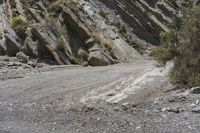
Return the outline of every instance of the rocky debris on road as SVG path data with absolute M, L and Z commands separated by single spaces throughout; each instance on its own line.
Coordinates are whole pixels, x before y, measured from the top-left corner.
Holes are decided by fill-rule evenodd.
M 137 103 L 127 97 L 124 101 L 111 103 L 106 101 L 106 98 L 111 98 L 135 81 L 143 81 L 142 83 L 147 80 L 152 73 L 155 77 L 155 71 L 148 68 L 152 66 L 148 64 L 144 65 L 148 70 L 148 75 L 140 77 L 146 72 L 140 73 L 141 69 L 143 62 L 139 62 L 142 64 L 135 63 L 139 69 L 132 68 L 133 65 L 128 66 L 122 64 L 120 65 L 104 67 L 82 68 L 75 69 L 73 65 L 69 71 L 64 65 L 63 68 L 52 68 L 49 66 L 45 68 L 27 69 L 0 69 L 0 80 L 13 79 L 15 80 L 0 81 L 1 87 L 1 98 L 6 101 L 4 103 L 0 102 L 0 120 L 4 122 L 5 118 L 8 121 L 6 125 L 0 123 L 0 128 L 5 130 L 7 125 L 12 127 L 9 131 L 19 128 L 10 123 L 17 123 L 20 121 L 24 126 L 19 126 L 22 131 L 25 127 L 29 132 L 33 126 L 38 126 L 34 129 L 40 129 L 45 132 L 46 128 L 50 133 L 58 132 L 63 129 L 62 133 L 68 131 L 93 132 L 148 132 L 152 133 L 159 132 L 176 132 L 177 130 L 190 132 L 198 131 L 200 129 L 199 124 L 200 123 L 198 110 L 200 94 L 184 93 L 189 90 L 169 89 L 175 87 L 172 85 L 161 86 L 161 88 L 156 88 L 161 91 L 152 91 L 145 95 L 146 91 L 139 89 L 141 91 L 132 91 L 137 95 L 133 96 L 130 91 L 123 91 L 132 98 L 138 99 Z M 93 97 L 97 98 L 90 101 L 80 101 L 82 97 L 88 96 L 89 93 L 89 98 Z M 13 61 L 18 59 L 14 59 L 6 56 L 1 61 Z M 102 99 L 98 99 L 97 94 L 101 94 L 101 92 L 106 92 L 106 97 L 101 96 Z M 104 88 L 98 87 L 109 83 L 107 92 Z M 115 80 L 124 75 L 126 80 Z M 109 79 L 112 78 L 114 82 L 110 86 Z M 119 74 L 119 77 L 112 77 L 114 74 Z M 129 78 L 131 72 L 135 77 Z M 97 80 L 99 85 L 90 86 L 96 83 Z M 138 72 L 139 74 L 133 74 L 132 71 Z M 21 117 L 17 115 L 22 113 L 23 117 Z M 22 78 L 28 76 L 24 79 L 14 79 L 17 78 Z M 171 86 L 166 90 L 166 86 Z M 15 91 L 6 91 L 11 89 Z M 91 70 L 91 74 L 87 72 Z M 108 80 L 107 74 L 110 76 Z M 146 89 L 150 90 L 150 86 Z M 76 88 L 75 92 L 72 88 Z M 154 102 L 156 98 L 158 102 Z M 122 86 L 118 87 L 120 83 Z M 110 90 L 114 88 L 115 91 Z M 159 72 L 159 78 L 161 75 Z M 60 79 L 57 81 L 54 79 Z M 144 96 L 146 98 L 140 98 Z M 9 97 L 7 99 L 3 97 Z M 71 84 L 66 84 L 67 82 Z
M 85 61 L 86 62 L 83 62 L 82 66 L 84 67 L 88 67 L 89 65 L 89 63 Z
M 1 69 L 6 68 L 14 69 L 23 68 L 33 68 L 37 65 L 35 65 L 36 60 L 29 60 L 27 56 L 25 54 L 21 53 L 17 53 L 17 57 L 16 57 L 0 56 L 0 67 Z
M 196 107 L 192 109 L 192 112 L 196 113 L 200 113 L 200 107 Z
M 175 107 L 171 108 L 167 107 L 169 108 L 163 108 L 162 107 L 161 112 L 167 112 L 180 113 L 181 110 L 180 107 Z
M 186 96 L 178 95 L 179 96 L 174 96 L 169 98 L 168 101 L 171 102 L 181 102 L 186 101 L 187 96 L 186 98 Z
M 200 94 L 200 87 L 195 87 L 191 88 L 191 93 L 194 94 Z
M 158 103 L 155 103 L 155 104 L 157 107 L 162 106 L 166 106 L 159 109 L 159 111 L 164 113 L 165 112 L 182 113 L 189 113 L 191 112 L 196 113 L 200 113 L 199 100 L 200 96 L 197 92 L 199 87 L 193 87 L 193 88 L 185 90 L 186 91 L 176 90 L 172 90 L 168 92 L 164 92 L 159 98 Z

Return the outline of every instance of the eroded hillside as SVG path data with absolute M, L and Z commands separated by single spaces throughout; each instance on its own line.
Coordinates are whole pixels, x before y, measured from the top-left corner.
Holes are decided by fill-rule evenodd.
M 1 29 L 0 54 L 3 55 L 16 56 L 19 52 L 18 56 L 22 58 L 27 55 L 31 58 L 49 62 L 56 64 L 80 64 L 96 66 L 107 65 L 123 62 L 129 62 L 141 58 L 139 53 L 143 53 L 152 44 L 158 44 L 159 40 L 158 36 L 161 30 L 168 30 L 167 25 L 174 22 L 177 22 L 181 16 L 180 8 L 188 2 L 170 1 L 153 1 L 153 2 L 141 0 L 131 1 L 127 0 L 123 1 L 116 1 L 112 0 L 108 1 L 100 0 L 89 1 L 77 0 L 59 0 L 55 1 L 47 0 L 5 0 L 1 2 Z
M 176 132 L 187 133 L 192 133 L 200 131 L 200 121 L 199 117 L 200 109 L 200 87 L 189 87 L 185 79 L 189 79 L 191 86 L 198 85 L 200 80 L 199 31 L 200 6 L 192 6 L 184 13 L 180 11 L 190 4 L 195 4 L 200 0 L 175 0 L 177 1 L 169 0 L 0 0 L 0 120 L 0 133 L 75 133 L 79 132 L 84 133 L 100 133 L 104 132 L 113 133 L 139 133 L 143 132 L 154 133 L 167 132 L 172 133 Z M 169 77 L 169 73 L 178 75 L 182 78 L 177 78 L 179 84 L 183 81 L 180 87 L 170 82 L 175 79 Z M 164 63 L 156 62 L 152 57 L 153 55 L 157 59 L 164 59 Z M 161 32 L 169 30 L 171 26 L 177 27 L 168 32 Z M 167 39 L 165 37 L 162 38 L 162 34 L 167 35 Z M 171 68 L 177 68 L 176 72 Z M 88 67 L 83 67 L 79 65 L 81 64 Z M 159 35 L 161 33 L 161 37 L 159 42 Z M 90 67 L 91 66 L 102 66 L 100 67 Z M 154 55 L 158 49 L 156 56 Z M 170 61 L 173 57 L 174 61 Z
M 94 21 L 87 17 L 87 16 L 80 5 L 79 7 L 77 2 L 59 0 L 57 1 L 28 1 L 10 0 L 2 2 L 1 6 L 3 14 L 2 13 L 1 32 L 1 55 L 5 55 L 14 56 L 21 51 L 29 56 L 33 58 L 46 59 L 54 59 L 57 64 L 77 64 L 88 63 L 94 66 L 114 64 L 120 62 L 127 62 L 140 57 L 141 56 L 122 39 L 120 37 L 112 38 L 108 36 L 102 31 L 97 27 Z M 113 33 L 117 35 L 117 33 Z

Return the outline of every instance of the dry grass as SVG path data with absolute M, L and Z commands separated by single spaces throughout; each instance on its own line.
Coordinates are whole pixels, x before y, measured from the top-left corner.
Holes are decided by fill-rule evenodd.
M 94 37 L 96 40 L 98 42 L 106 49 L 104 50 L 111 51 L 113 46 L 112 42 L 108 39 L 105 39 L 107 38 L 103 35 L 104 34 L 99 32 L 100 33 L 95 32 L 97 33 L 94 33 Z
M 86 62 L 89 56 L 88 52 L 86 50 L 80 49 L 79 49 L 77 53 L 79 58 L 80 59 L 84 62 L 85 60 Z

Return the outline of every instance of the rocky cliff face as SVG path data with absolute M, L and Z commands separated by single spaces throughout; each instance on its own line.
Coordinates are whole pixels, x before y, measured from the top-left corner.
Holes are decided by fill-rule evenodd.
M 183 2 L 169 0 L 163 1 L 133 0 L 135 1 L 127 0 L 84 0 L 55 0 L 3 0 L 0 4 L 0 10 L 1 14 L 0 19 L 0 54 L 3 55 L 16 56 L 17 53 L 21 51 L 32 58 L 39 59 L 39 61 L 48 60 L 54 60 L 56 64 L 85 64 L 89 63 L 91 65 L 107 65 L 122 62 L 129 62 L 141 58 L 140 54 L 134 49 L 141 46 L 146 49 L 147 44 L 158 44 L 158 36 L 161 30 L 168 30 L 167 24 L 171 23 L 181 17 L 180 10 L 185 3 Z M 15 19 L 19 19 L 24 22 L 21 25 L 20 23 L 14 27 L 12 23 Z
M 181 10 L 186 6 L 189 4 L 194 3 L 194 4 L 198 2 L 199 1 L 191 1 L 181 0 L 183 1 L 175 0 L 177 1 L 171 0 L 98 0 L 100 1 L 112 10 L 116 10 L 115 11 L 116 14 L 120 15 L 123 20 L 131 29 L 130 29 L 136 36 L 149 42 L 153 44 L 158 44 L 159 42 L 159 35 L 160 31 L 167 31 L 170 24 L 174 24 L 179 25 L 179 19 L 182 15 Z

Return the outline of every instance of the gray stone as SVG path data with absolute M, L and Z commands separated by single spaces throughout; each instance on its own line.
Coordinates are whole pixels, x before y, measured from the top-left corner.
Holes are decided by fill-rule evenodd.
M 6 53 L 6 39 L 5 38 L 0 36 L 0 55 L 5 55 Z
M 130 104 L 128 103 L 123 103 L 121 106 L 123 110 L 128 110 L 130 106 Z
M 83 62 L 82 66 L 84 67 L 88 67 L 89 66 L 88 62 Z
M 65 6 L 63 9 L 62 15 L 66 24 L 69 24 L 70 27 L 73 27 L 74 32 L 76 33 L 81 40 L 87 40 L 91 37 L 91 33 L 90 32 L 84 25 L 80 20 L 80 18 L 78 18 L 70 8 Z
M 91 52 L 89 55 L 88 61 L 90 65 L 95 66 L 105 66 L 110 65 L 110 63 L 108 59 L 99 51 L 93 51 L 95 52 Z
M 163 112 L 167 112 L 180 113 L 181 110 L 180 107 L 169 107 L 167 108 L 161 108 L 161 110 L 159 111 Z
M 17 42 L 17 38 L 13 37 L 11 34 L 7 34 L 5 35 L 6 41 L 6 49 L 7 55 L 11 56 L 15 56 L 17 53 L 18 52 L 20 51 L 20 45 L 18 41 Z
M 85 44 L 86 44 L 87 47 L 91 47 L 94 46 L 95 40 L 92 38 L 91 38 L 87 40 Z
M 171 102 L 181 102 L 185 101 L 187 97 L 182 95 L 177 95 L 179 96 L 174 96 L 169 98 L 168 101 Z
M 115 107 L 114 110 L 115 111 L 117 112 L 120 111 L 119 107 Z
M 176 113 L 180 113 L 180 108 L 178 107 L 174 108 L 168 108 L 167 111 L 170 112 Z
M 192 109 L 192 112 L 196 113 L 200 113 L 200 107 L 196 107 Z
M 16 56 L 20 62 L 24 63 L 28 63 L 28 59 L 29 61 L 28 57 L 29 56 L 27 56 L 22 52 L 18 52 L 16 55 Z
M 200 87 L 195 87 L 191 88 L 191 93 L 194 94 L 200 94 Z
M 91 52 L 97 51 L 101 51 L 101 48 L 99 44 L 95 44 L 88 50 Z
M 27 36 L 24 42 L 23 49 L 24 53 L 28 55 L 33 57 L 37 57 L 38 55 L 38 39 L 37 41 L 33 41 L 32 37 L 31 39 L 32 34 L 30 30 L 32 29 L 28 28 L 27 29 L 26 34 Z
M 35 25 L 31 30 L 31 33 L 36 37 L 38 38 L 39 42 L 43 42 L 41 43 L 40 44 L 40 48 L 39 46 L 38 50 L 40 54 L 45 53 L 45 54 L 50 53 L 51 53 L 57 63 L 57 64 L 62 65 L 64 65 L 64 57 L 62 61 L 63 54 L 62 56 L 59 51 L 56 50 L 56 39 L 57 41 L 56 37 L 51 31 L 50 27 L 46 26 L 39 24 L 41 25 L 37 24 L 39 25 Z
M 114 93 L 111 93 L 107 94 L 108 97 L 110 97 L 114 96 Z
M 166 108 L 162 108 L 161 111 L 162 112 L 166 112 L 168 110 Z
M 29 65 L 34 68 L 38 66 L 38 59 L 37 59 L 33 61 L 29 61 L 28 64 Z

